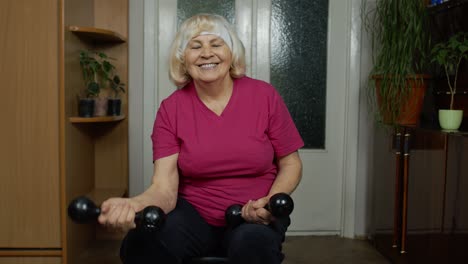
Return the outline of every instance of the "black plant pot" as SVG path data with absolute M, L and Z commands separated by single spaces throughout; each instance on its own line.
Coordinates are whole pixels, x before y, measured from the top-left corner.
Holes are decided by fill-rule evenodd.
M 119 116 L 121 113 L 121 99 L 109 99 L 108 102 L 107 115 L 110 116 Z
M 95 103 L 94 99 L 88 98 L 82 98 L 80 99 L 79 100 L 79 106 L 78 115 L 81 117 L 92 117 L 94 113 L 94 105 Z

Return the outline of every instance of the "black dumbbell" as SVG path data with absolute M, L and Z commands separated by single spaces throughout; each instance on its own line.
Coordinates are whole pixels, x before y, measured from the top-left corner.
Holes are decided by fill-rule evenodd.
M 289 194 L 283 193 L 278 193 L 270 197 L 269 201 L 265 207 L 273 216 L 279 218 L 289 216 L 292 212 L 294 208 L 294 203 L 292 199 Z M 225 218 L 228 226 L 233 228 L 239 225 L 243 222 L 242 213 L 242 205 L 238 204 L 233 204 L 226 209 L 225 214 Z
M 88 198 L 84 196 L 81 196 L 76 198 L 69 204 L 68 209 L 68 215 L 74 222 L 82 224 L 84 223 L 88 223 L 92 221 L 96 221 L 100 214 L 101 210 L 93 201 Z M 162 209 L 156 206 L 147 206 L 143 211 L 136 213 L 135 218 L 135 223 L 137 226 L 137 228 L 141 228 L 148 231 L 155 231 L 160 229 L 163 225 L 165 221 L 166 216 Z

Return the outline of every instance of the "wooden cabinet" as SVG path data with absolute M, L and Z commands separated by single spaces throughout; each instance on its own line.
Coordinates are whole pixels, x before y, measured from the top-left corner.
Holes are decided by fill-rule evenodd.
M 0 2 L 0 9 L 2 40 L 0 44 L 0 79 L 2 95 L 2 102 L 0 106 L 0 117 L 3 125 L 0 131 L 0 210 L 2 214 L 0 222 L 0 248 L 47 248 L 46 254 L 60 254 L 61 246 L 60 183 L 59 140 L 60 136 L 59 103 L 59 23 L 59 7 L 56 0 L 34 1 L 17 1 L 9 0 Z M 49 14 L 39 19 L 39 13 Z
M 123 116 L 83 120 L 77 117 L 77 95 L 84 87 L 79 66 L 78 53 L 79 49 L 90 49 L 101 50 L 117 59 L 117 69 L 124 83 L 128 83 L 128 0 L 0 0 L 0 9 L 2 40 L 0 44 L 0 80 L 2 87 L 3 100 L 0 106 L 0 116 L 3 125 L 0 131 L 0 209 L 3 213 L 0 222 L 0 264 L 13 263 L 78 263 L 89 242 L 96 239 L 96 227 L 73 224 L 66 216 L 66 206 L 77 195 L 88 194 L 99 202 L 109 196 L 124 195 L 128 188 L 128 116 L 127 98 L 130 86 L 123 98 Z M 77 26 L 79 32 L 69 26 Z
M 422 125 L 418 127 L 404 127 L 392 128 L 379 126 L 374 134 L 374 143 L 372 183 L 373 200 L 372 239 L 377 249 L 395 263 L 468 263 L 468 252 L 465 248 L 468 241 L 468 194 L 468 111 L 464 110 L 464 119 L 460 131 L 454 132 L 441 131 L 437 123 L 437 109 L 448 107 L 447 82 L 443 74 L 433 74 L 433 92 L 426 94 L 427 109 L 420 121 Z M 429 18 L 433 43 L 444 41 L 457 32 L 468 30 L 468 20 L 464 19 L 468 10 L 468 0 L 451 0 L 439 5 L 428 7 Z M 455 99 L 457 109 L 465 109 L 468 104 L 468 62 L 464 61 L 460 65 L 457 93 Z
M 468 206 L 468 173 L 468 132 L 458 132 L 448 133 L 437 129 L 414 127 L 401 127 L 396 129 L 377 129 L 375 134 L 373 183 L 374 203 L 374 215 L 372 225 L 372 240 L 379 251 L 396 263 L 466 263 L 468 259 L 468 253 L 464 248 L 468 240 L 466 233 L 468 222 L 467 212 Z

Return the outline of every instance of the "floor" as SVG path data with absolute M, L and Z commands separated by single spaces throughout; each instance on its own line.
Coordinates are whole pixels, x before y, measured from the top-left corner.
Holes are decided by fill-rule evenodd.
M 342 238 L 335 236 L 299 236 L 293 237 L 289 236 L 283 245 L 286 258 L 283 264 L 357 264 L 389 264 L 390 262 L 379 253 L 373 247 L 368 241 Z
M 361 240 L 347 239 L 334 236 L 288 236 L 283 246 L 286 258 L 283 264 L 369 264 L 389 264 L 390 262 L 377 252 L 368 241 Z M 78 263 L 97 264 L 120 264 L 118 256 L 119 241 L 104 241 L 106 242 L 96 243 L 90 251 L 88 251 Z

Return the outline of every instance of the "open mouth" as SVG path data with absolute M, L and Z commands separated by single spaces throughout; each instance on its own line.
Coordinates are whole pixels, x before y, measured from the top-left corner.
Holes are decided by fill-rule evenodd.
M 203 64 L 199 65 L 200 68 L 205 69 L 211 69 L 215 68 L 218 64 L 219 63 L 209 63 L 207 64 Z

